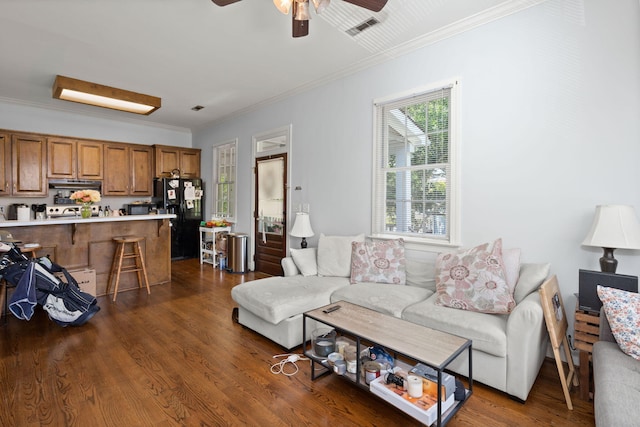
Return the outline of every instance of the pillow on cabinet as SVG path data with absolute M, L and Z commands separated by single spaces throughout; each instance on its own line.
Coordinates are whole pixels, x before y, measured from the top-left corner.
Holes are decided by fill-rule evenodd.
M 612 333 L 621 350 L 626 354 L 640 361 L 640 336 L 637 331 L 640 329 L 640 294 L 598 285 L 597 288 L 597 293 L 603 304 L 603 309 L 611 328 Z

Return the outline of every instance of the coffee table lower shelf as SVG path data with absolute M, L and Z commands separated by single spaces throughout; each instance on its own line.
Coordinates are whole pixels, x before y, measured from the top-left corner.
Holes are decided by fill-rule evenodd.
M 436 331 L 364 308 L 341 301 L 318 309 L 303 313 L 303 354 L 311 360 L 311 377 L 312 381 L 332 373 L 333 369 L 326 357 L 319 357 L 313 351 L 312 342 L 307 339 L 307 323 L 309 318 L 335 329 L 338 335 L 352 338 L 356 342 L 356 373 L 347 372 L 339 376 L 361 388 L 365 389 L 409 415 L 425 425 L 445 426 L 473 393 L 471 341 Z M 379 385 L 371 387 L 365 380 L 360 359 L 362 350 L 375 344 L 386 349 L 404 369 L 412 368 L 404 361 L 409 361 L 426 364 L 436 370 L 438 379 L 437 406 L 426 411 Z M 358 328 L 357 314 L 369 316 L 367 323 L 385 324 L 401 322 L 407 323 L 406 327 L 424 333 L 425 339 L 433 340 L 442 337 L 446 340 L 451 337 L 455 339 L 457 348 L 451 351 L 442 363 L 434 363 L 427 358 L 417 357 L 405 348 L 397 348 L 389 343 L 393 342 L 393 338 L 387 342 L 385 331 L 381 332 L 378 340 L 371 334 L 362 333 Z M 452 394 L 445 400 L 441 394 L 444 371 L 448 365 L 466 350 L 468 350 L 469 371 L 468 384 L 463 400 L 456 401 Z M 332 313 L 323 313 L 325 309 L 339 304 L 344 312 L 339 315 Z M 380 382 L 384 379 L 380 377 L 370 383 Z

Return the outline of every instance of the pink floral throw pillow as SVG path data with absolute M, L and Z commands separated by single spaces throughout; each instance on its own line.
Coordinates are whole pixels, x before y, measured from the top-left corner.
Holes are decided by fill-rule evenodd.
M 502 256 L 502 241 L 499 239 L 492 243 L 486 243 L 473 248 L 455 253 L 440 253 L 436 260 L 436 285 L 437 293 L 436 304 L 460 309 L 485 313 L 503 314 L 511 312 L 515 306 L 515 301 L 513 297 L 513 289 L 507 284 Z
M 635 359 L 640 360 L 640 325 L 640 294 L 613 288 L 598 285 L 597 290 L 598 295 L 603 304 L 604 311 L 611 328 L 611 331 L 622 351 Z
M 368 282 L 398 284 L 404 285 L 406 282 L 406 266 L 404 244 L 403 238 L 394 240 L 367 242 L 352 242 L 351 271 L 351 283 Z

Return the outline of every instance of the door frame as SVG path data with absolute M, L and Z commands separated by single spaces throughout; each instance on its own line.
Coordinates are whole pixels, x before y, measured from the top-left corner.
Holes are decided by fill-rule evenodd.
M 264 157 L 271 155 L 286 153 L 287 157 L 286 173 L 288 181 L 291 179 L 292 163 L 291 159 L 292 149 L 292 124 L 259 133 L 252 136 L 252 148 L 251 169 L 252 173 L 251 186 L 251 205 L 249 222 L 250 226 L 250 238 L 248 266 L 251 271 L 255 271 L 255 246 L 257 237 L 255 233 L 256 187 L 256 181 L 255 176 L 257 172 L 255 168 L 257 158 Z M 283 230 L 286 250 L 286 254 L 288 257 L 290 244 L 289 229 L 291 206 L 290 182 L 285 182 L 286 199 L 285 214 L 287 229 Z M 268 144 L 273 140 L 279 141 L 275 144 Z

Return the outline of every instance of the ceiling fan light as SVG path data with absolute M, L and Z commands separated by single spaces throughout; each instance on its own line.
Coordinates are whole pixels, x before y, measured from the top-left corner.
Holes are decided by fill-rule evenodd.
M 312 0 L 316 11 L 316 13 L 320 14 L 321 13 L 329 6 L 330 2 L 330 0 Z
M 273 2 L 277 9 L 282 13 L 286 15 L 288 14 L 291 8 L 293 1 L 294 0 L 273 0 Z
M 308 1 L 306 1 L 300 2 L 296 0 L 295 17 L 294 19 L 298 21 L 305 21 L 310 19 L 309 6 L 309 5 Z

